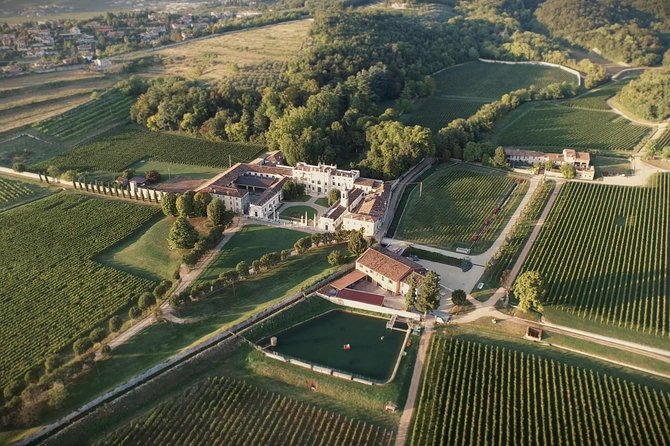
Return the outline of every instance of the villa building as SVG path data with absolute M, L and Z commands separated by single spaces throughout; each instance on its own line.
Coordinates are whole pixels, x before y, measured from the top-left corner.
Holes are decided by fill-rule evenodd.
M 424 277 L 427 271 L 423 266 L 382 247 L 376 246 L 368 249 L 356 260 L 355 269 L 364 274 L 374 283 L 384 289 L 393 293 L 402 295 L 406 294 L 409 289 L 409 280 L 413 276 L 417 279 L 417 283 Z
M 298 163 L 295 167 L 285 166 L 271 162 L 267 164 L 238 163 L 197 188 L 197 191 L 205 191 L 223 202 L 227 209 L 259 219 L 277 221 L 279 217 L 278 209 L 283 205 L 283 185 L 290 179 L 305 186 L 305 191 L 310 195 L 324 196 L 334 189 L 340 190 L 341 199 L 314 221 L 315 226 L 324 231 L 334 231 L 340 228 L 346 229 L 363 230 L 366 236 L 373 236 L 379 229 L 384 219 L 387 205 L 389 189 L 382 181 L 360 177 L 360 172 L 356 170 L 340 170 L 335 165 Z
M 560 153 L 545 153 L 536 151 L 515 149 L 506 149 L 505 153 L 508 161 L 513 165 L 521 163 L 526 165 L 539 164 L 543 164 L 549 160 L 555 165 L 569 164 L 575 167 L 578 178 L 593 180 L 595 174 L 595 170 L 591 163 L 591 157 L 589 152 L 579 152 L 573 149 L 565 149 Z

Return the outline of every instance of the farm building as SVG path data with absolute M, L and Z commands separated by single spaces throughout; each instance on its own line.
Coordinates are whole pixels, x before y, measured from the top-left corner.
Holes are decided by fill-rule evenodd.
M 334 231 L 339 228 L 359 230 L 363 229 L 365 235 L 372 236 L 378 231 L 385 215 L 388 191 L 383 182 L 360 177 L 359 170 L 340 170 L 334 165 L 298 163 L 296 167 L 282 166 L 271 161 L 280 160 L 276 154 L 268 164 L 237 163 L 196 190 L 209 192 L 213 197 L 223 201 L 227 209 L 256 218 L 267 220 L 278 220 L 278 210 L 282 205 L 284 183 L 290 179 L 305 186 L 306 192 L 319 196 L 324 196 L 333 189 L 341 191 L 341 199 L 327 210 L 325 214 L 317 219 L 316 226 L 325 231 Z
M 418 279 L 422 278 L 427 272 L 425 268 L 419 264 L 397 254 L 382 247 L 371 247 L 362 254 L 356 261 L 355 269 L 366 275 L 370 280 L 382 288 L 387 290 L 395 294 L 404 294 L 408 291 L 410 278 L 414 276 Z
M 546 153 L 535 151 L 515 149 L 507 149 L 505 152 L 508 161 L 513 164 L 521 163 L 530 165 L 535 164 L 543 164 L 549 160 L 555 165 L 569 164 L 574 166 L 580 178 L 585 179 L 593 179 L 596 170 L 591 165 L 591 157 L 589 152 L 579 152 L 573 149 L 565 149 L 560 153 Z

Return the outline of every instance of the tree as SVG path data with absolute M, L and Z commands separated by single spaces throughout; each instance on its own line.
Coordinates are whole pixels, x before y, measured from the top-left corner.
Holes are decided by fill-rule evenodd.
M 548 172 L 552 170 L 553 168 L 553 161 L 549 160 L 546 160 L 544 164 L 545 173 L 546 172 Z
M 331 206 L 339 201 L 341 196 L 341 192 L 338 189 L 334 188 L 329 191 L 328 196 L 328 202 L 329 206 Z
M 339 250 L 333 250 L 328 256 L 328 263 L 333 266 L 335 266 L 343 264 L 346 260 L 346 258 L 343 253 Z
M 509 298 L 509 292 L 512 284 L 511 283 L 511 272 L 508 268 L 502 272 L 502 273 L 500 277 L 500 286 L 504 288 L 505 290 L 506 296 L 506 300 L 510 299 Z
M 116 315 L 112 317 L 111 317 L 108 323 L 108 327 L 110 332 L 116 332 L 120 330 L 123 322 L 120 316 Z
M 285 249 L 280 252 L 280 257 L 282 261 L 283 261 L 289 258 L 291 254 L 291 251 L 287 249 Z
M 46 172 L 48 176 L 50 176 L 56 178 L 60 176 L 60 170 L 57 166 L 53 165 L 49 165 Z
M 567 179 L 571 179 L 575 178 L 576 174 L 576 170 L 574 166 L 574 165 L 568 163 L 564 163 L 560 165 L 560 170 L 563 176 Z
M 193 206 L 193 196 L 192 192 L 188 191 L 183 194 L 179 195 L 176 200 L 176 209 L 178 215 L 184 217 L 192 215 L 194 211 Z
M 24 383 L 20 381 L 15 379 L 6 384 L 3 390 L 3 397 L 7 402 L 15 396 L 19 394 L 24 387 Z
M 198 239 L 198 235 L 194 227 L 193 227 L 185 216 L 180 216 L 173 223 L 168 236 L 168 247 L 171 249 L 189 249 L 193 247 Z
M 236 266 L 236 270 L 240 277 L 245 277 L 249 275 L 249 267 L 245 261 L 240 261 Z
M 260 272 L 261 266 L 262 266 L 260 261 L 258 260 L 254 260 L 252 263 L 252 268 L 254 272 L 254 274 L 258 274 Z
M 307 236 L 299 239 L 294 243 L 294 249 L 300 254 L 301 254 L 307 251 L 311 246 L 311 238 Z
M 16 172 L 20 173 L 25 171 L 26 169 L 26 165 L 22 162 L 14 162 L 12 166 L 12 169 Z
M 51 388 L 47 392 L 49 406 L 56 408 L 60 408 L 63 404 L 68 395 L 67 390 L 62 382 L 55 382 Z
M 495 153 L 492 159 L 492 162 L 494 166 L 500 167 L 504 167 L 508 166 L 506 153 L 503 147 L 500 147 L 496 148 Z
M 176 199 L 178 198 L 172 193 L 168 192 L 163 194 L 161 198 L 161 207 L 163 212 L 165 216 L 177 216 Z
M 416 303 L 416 277 L 413 273 L 409 279 L 408 286 L 408 290 L 405 296 L 405 302 L 404 307 L 405 311 L 409 311 Z
M 145 179 L 146 179 L 148 183 L 152 184 L 157 183 L 161 181 L 161 177 L 160 173 L 156 170 L 150 170 L 145 172 Z
M 459 289 L 452 291 L 451 297 L 453 304 L 457 306 L 462 306 L 466 304 L 467 302 L 467 296 L 465 291 L 460 289 Z
M 142 311 L 136 306 L 132 306 L 129 310 L 128 314 L 130 319 L 136 319 L 140 317 L 142 315 Z
M 93 343 L 97 343 L 102 341 L 106 336 L 106 331 L 102 328 L 98 327 L 93 330 L 92 331 L 89 336 L 89 338 Z
M 214 225 L 220 225 L 224 224 L 225 218 L 225 206 L 222 200 L 216 199 L 212 199 L 207 206 L 206 211 L 208 220 Z
M 86 352 L 88 350 L 93 347 L 93 343 L 88 337 L 86 338 L 82 338 L 75 341 L 73 345 L 73 349 L 76 355 L 79 356 Z
M 153 294 L 149 292 L 145 292 L 139 297 L 138 302 L 138 306 L 141 310 L 145 310 L 150 307 L 156 303 L 156 300 Z
M 348 242 L 348 249 L 353 255 L 358 256 L 362 254 L 368 248 L 368 244 L 363 235 L 362 231 L 354 231 L 351 235 Z
M 527 271 L 520 275 L 513 286 L 514 293 L 519 303 L 518 306 L 521 311 L 526 312 L 533 308 L 542 313 L 543 309 L 542 302 L 547 290 L 544 280 L 538 271 Z
M 424 312 L 438 308 L 440 300 L 439 287 L 439 280 L 436 273 L 429 271 L 421 282 L 418 292 L 416 307 L 419 311 Z
M 212 200 L 212 196 L 207 192 L 203 192 L 201 191 L 196 193 L 193 197 L 193 211 L 195 216 L 203 217 L 208 216 L 207 209 L 208 211 L 208 206 Z M 223 224 L 221 223 L 215 223 L 218 224 Z

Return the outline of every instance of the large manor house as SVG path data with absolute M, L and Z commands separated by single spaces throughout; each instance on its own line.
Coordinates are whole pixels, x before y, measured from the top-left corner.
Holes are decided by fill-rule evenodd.
M 271 163 L 267 164 L 237 163 L 201 186 L 196 190 L 209 192 L 213 197 L 222 200 L 227 209 L 253 218 L 272 221 L 279 221 L 279 211 L 283 203 L 283 187 L 288 180 L 304 185 L 306 194 L 317 196 L 325 196 L 333 189 L 340 190 L 341 198 L 322 215 L 316 218 L 313 225 L 324 231 L 334 231 L 340 228 L 350 230 L 363 230 L 366 236 L 373 236 L 380 228 L 385 216 L 389 191 L 388 185 L 381 181 L 361 177 L 359 171 L 338 169 L 336 165 L 312 165 L 300 162 L 294 167 Z

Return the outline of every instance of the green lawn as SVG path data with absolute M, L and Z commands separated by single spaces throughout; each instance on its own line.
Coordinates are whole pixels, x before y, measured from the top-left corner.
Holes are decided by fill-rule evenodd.
M 325 197 L 321 197 L 317 199 L 316 198 L 315 203 L 318 205 L 328 208 L 330 207 L 330 205 L 327 198 Z
M 174 219 L 163 217 L 153 221 L 143 230 L 139 230 L 135 235 L 108 251 L 98 256 L 96 260 L 118 269 L 122 270 L 157 281 L 164 279 L 172 280 L 173 273 L 179 268 L 181 258 L 178 252 L 168 250 L 167 239 L 170 228 Z
M 569 147 L 596 152 L 615 152 L 630 151 L 650 132 L 649 128 L 633 124 L 624 118 L 613 112 L 607 111 L 576 108 L 550 103 L 526 103 L 511 113 L 495 127 L 493 145 L 520 147 L 552 151 L 557 151 Z
M 387 381 L 391 375 L 404 341 L 405 332 L 386 329 L 387 318 L 374 317 L 355 314 L 341 310 L 334 310 L 283 331 L 271 334 L 278 338 L 278 346 L 270 347 L 268 337 L 258 344 L 270 351 L 348 373 L 379 381 Z M 346 351 L 343 347 L 346 343 L 351 345 L 351 349 Z
M 188 318 L 192 322 L 185 324 L 175 324 L 165 323 L 152 325 L 112 352 L 111 358 L 98 363 L 94 372 L 88 374 L 70 388 L 70 393 L 62 410 L 49 412 L 47 416 L 52 419 L 87 402 L 94 397 L 132 377 L 202 339 L 226 329 L 284 298 L 297 292 L 303 287 L 336 270 L 327 263 L 327 255 L 335 248 L 320 248 L 309 252 L 304 255 L 292 257 L 275 268 L 257 275 L 237 284 L 234 290 L 228 289 L 179 310 L 179 316 Z
M 512 198 L 494 215 L 495 209 L 500 207 L 505 196 L 514 187 L 515 178 L 495 170 L 465 165 L 440 165 L 424 180 L 422 188 L 416 187 L 409 193 L 406 204 L 403 209 L 394 237 L 402 240 L 454 250 L 459 247 L 471 247 L 475 241 L 473 235 L 479 234 L 472 253 L 485 251 L 495 239 L 528 187 L 527 181 L 521 181 L 512 193 Z
M 55 156 L 63 152 L 66 148 L 62 143 L 56 142 L 39 140 L 28 136 L 21 136 L 8 142 L 7 139 L 10 135 L 6 134 L 1 138 L 0 147 L 0 165 L 10 168 L 15 161 L 27 163 L 26 165 Z
M 231 239 L 220 253 L 204 271 L 199 277 L 199 281 L 208 281 L 216 279 L 223 272 L 233 268 L 243 259 L 250 267 L 253 260 L 257 260 L 263 255 L 270 252 L 293 248 L 294 244 L 298 239 L 308 235 L 302 232 L 281 228 L 259 225 L 247 225 L 233 235 Z
M 190 179 L 209 179 L 222 172 L 222 168 L 209 167 L 196 165 L 165 162 L 150 159 L 140 161 L 129 167 L 134 170 L 138 175 L 151 170 L 155 170 L 160 173 L 162 182 L 177 176 L 184 177 Z
M 310 206 L 304 205 L 297 206 L 293 206 L 282 210 L 279 215 L 280 218 L 286 220 L 300 220 L 307 212 L 308 220 L 313 220 L 317 214 L 317 210 Z
M 304 194 L 300 196 L 292 199 L 290 200 L 283 200 L 286 202 L 306 202 L 310 200 L 311 196 L 307 195 L 308 194 Z

